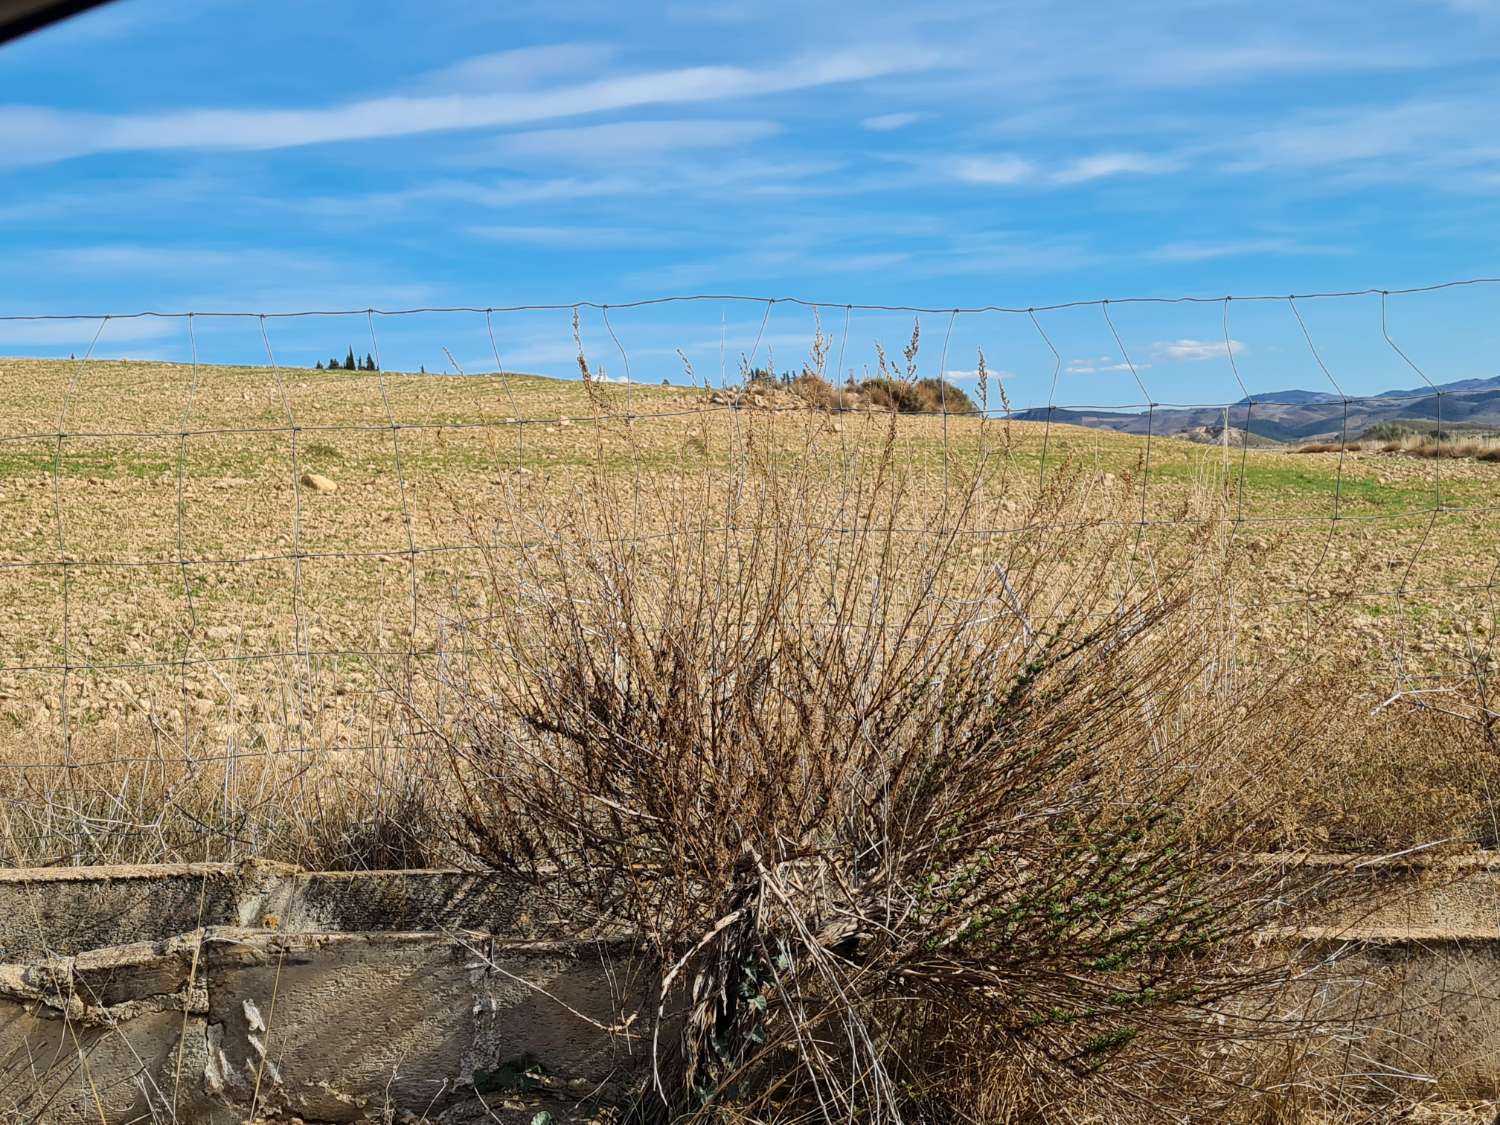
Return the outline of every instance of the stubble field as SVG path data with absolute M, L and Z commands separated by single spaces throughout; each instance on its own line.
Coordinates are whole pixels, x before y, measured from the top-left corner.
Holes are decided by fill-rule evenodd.
M 1123 531 L 1120 572 L 1140 573 L 1200 555 L 1225 568 L 1220 619 L 1240 658 L 1346 662 L 1373 700 L 1396 691 L 1441 689 L 1489 669 L 1496 569 L 1500 548 L 1500 464 L 1359 452 L 1298 455 L 965 416 L 820 415 L 775 396 L 743 409 L 683 387 L 595 385 L 523 375 L 444 376 L 124 362 L 0 360 L 0 765 L 5 766 L 12 855 L 42 861 L 79 857 L 93 845 L 58 845 L 50 816 L 99 818 L 102 836 L 163 834 L 118 810 L 185 784 L 204 786 L 230 807 L 245 784 L 259 786 L 247 806 L 288 785 L 330 801 L 374 755 L 392 751 L 393 700 L 414 675 L 439 683 L 461 621 L 486 612 L 529 519 L 538 539 L 605 480 L 621 491 L 621 532 L 648 543 L 683 532 L 674 514 L 705 480 L 730 480 L 746 461 L 809 451 L 826 469 L 830 497 L 853 462 L 892 442 L 909 502 L 940 517 L 911 533 L 927 535 L 976 478 L 999 520 L 971 548 L 976 558 L 1043 517 L 1042 490 L 1065 473 L 1077 486 L 1065 518 L 1077 520 L 1079 538 Z

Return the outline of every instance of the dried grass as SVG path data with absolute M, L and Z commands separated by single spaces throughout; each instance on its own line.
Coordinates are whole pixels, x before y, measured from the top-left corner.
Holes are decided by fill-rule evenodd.
M 831 465 L 816 453 L 811 422 L 747 418 L 732 468 L 677 492 L 602 472 L 561 510 L 518 500 L 498 517 L 506 541 L 523 528 L 546 533 L 522 559 L 496 554 L 490 575 L 493 612 L 465 623 L 445 672 L 445 720 L 425 722 L 430 744 L 450 761 L 469 851 L 566 903 L 573 936 L 629 935 L 650 964 L 623 1018 L 651 1044 L 635 1114 L 642 1121 L 787 1121 L 1220 1120 L 1232 1112 L 1277 1119 L 1264 1096 L 1265 1043 L 1298 1043 L 1309 1029 L 1276 1006 L 1295 963 L 1258 940 L 1327 905 L 1326 872 L 1244 862 L 1275 819 L 1284 784 L 1308 777 L 1316 727 L 1282 721 L 1302 685 L 1274 666 L 1243 666 L 1224 626 L 1228 556 L 1209 523 L 1172 551 L 1151 550 L 1084 502 L 1086 476 L 1065 464 L 1028 500 L 1015 535 L 988 535 L 1015 481 L 1002 429 L 935 505 L 914 493 L 890 417 L 883 446 Z M 632 534 L 643 495 L 679 532 L 647 547 Z

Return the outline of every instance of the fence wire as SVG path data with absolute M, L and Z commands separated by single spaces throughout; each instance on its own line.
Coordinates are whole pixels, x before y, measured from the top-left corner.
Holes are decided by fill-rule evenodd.
M 1306 613 L 1380 603 L 1391 606 L 1396 670 L 1407 686 L 1419 685 L 1402 633 L 1412 605 L 1456 605 L 1458 618 L 1492 617 L 1500 560 L 1460 567 L 1456 582 L 1423 577 L 1436 539 L 1452 534 L 1493 552 L 1484 534 L 1500 511 L 1500 462 L 1460 488 L 1440 455 L 1423 464 L 1422 487 L 1353 480 L 1349 465 L 1360 443 L 1349 424 L 1360 406 L 1431 399 L 1436 442 L 1454 425 L 1453 390 L 1440 386 L 1393 335 L 1386 313 L 1391 298 L 1498 285 L 1500 278 L 1477 278 L 1428 286 L 1281 295 L 1102 299 L 1020 307 L 941 308 L 705 294 L 620 302 L 437 308 L 0 316 L 0 325 L 74 321 L 88 338 L 86 350 L 68 363 L 51 415 L 29 408 L 36 363 L 16 360 L 0 384 L 0 490 L 8 535 L 38 515 L 32 492 L 47 487 L 52 528 L 45 549 L 34 534 L 0 545 L 9 639 L 0 643 L 0 702 L 11 705 L 0 773 L 72 776 L 84 790 L 108 767 L 224 767 L 251 760 L 402 751 L 401 743 L 372 737 L 371 722 L 352 718 L 327 736 L 309 735 L 309 724 L 328 704 L 329 682 L 353 670 L 440 663 L 446 655 L 440 637 L 459 583 L 444 569 L 450 604 L 424 587 L 424 565 L 480 566 L 497 552 L 533 550 L 547 538 L 509 539 L 438 532 L 432 506 L 447 473 L 433 443 L 497 440 L 453 455 L 468 473 L 499 474 L 510 489 L 518 472 L 565 474 L 579 427 L 563 408 L 526 412 L 532 389 L 506 370 L 503 313 L 597 313 L 622 375 L 620 409 L 606 424 L 682 433 L 720 420 L 737 435 L 754 408 L 721 359 L 720 384 L 656 390 L 657 358 L 633 354 L 610 312 L 705 305 L 723 310 L 747 306 L 761 313 L 741 370 L 761 363 L 773 310 L 783 304 L 842 319 L 834 370 L 844 376 L 852 316 L 860 312 L 939 318 L 937 443 L 945 518 L 929 525 L 891 528 L 895 535 L 961 534 L 986 541 L 1036 530 L 1030 523 L 950 529 L 945 523 L 951 478 L 972 425 L 1023 420 L 1039 427 L 1037 488 L 1065 453 L 1094 439 L 1063 425 L 1093 411 L 1126 412 L 1140 441 L 1131 506 L 1076 526 L 1131 530 L 1136 553 L 1151 535 L 1185 526 L 1222 525 L 1238 540 L 1312 529 L 1316 553 L 1311 565 L 1266 596 L 1237 601 L 1232 611 L 1247 624 L 1296 608 Z M 1285 304 L 1336 416 L 1331 489 L 1321 510 L 1278 511 L 1261 503 L 1277 486 L 1247 483 L 1268 466 L 1295 468 L 1289 452 L 1258 452 L 1254 431 L 1289 406 L 1249 390 L 1232 337 L 1234 308 L 1248 304 Z M 1121 306 L 1221 305 L 1222 356 L 1239 394 L 1235 400 L 1162 401 L 1110 311 Z M 986 314 L 1017 318 L 1042 344 L 1045 401 L 948 410 L 948 365 L 957 327 Z M 309 416 L 307 372 L 278 359 L 275 328 L 312 317 L 364 322 L 375 369 L 364 376 L 376 400 L 371 418 Z M 392 543 L 323 543 L 307 477 L 330 440 L 382 442 L 386 452 L 374 475 L 392 486 Z M 1418 391 L 1360 396 L 1345 392 L 1301 306 L 1372 297 L 1380 302 L 1379 340 L 1424 386 Z M 227 508 L 227 530 L 252 529 L 241 549 L 193 550 L 201 490 L 224 476 L 211 460 L 224 442 L 274 449 L 283 466 L 238 487 L 290 490 L 285 514 L 263 528 Z M 483 374 L 428 376 L 386 371 L 380 361 L 384 322 L 419 323 L 447 316 L 480 318 L 495 370 Z M 182 405 L 172 425 L 131 425 L 132 408 L 165 399 L 171 368 L 131 366 L 123 383 L 99 383 L 93 376 L 118 369 L 98 355 L 114 322 L 180 320 L 190 353 Z M 1153 490 L 1180 479 L 1161 420 L 1167 410 L 1220 410 L 1221 439 L 1195 453 L 1207 465 L 1218 448 L 1225 504 L 1208 514 L 1163 511 Z M 1137 395 L 1102 404 L 1060 402 L 1066 337 L 1056 314 L 1095 309 Z M 119 698 L 152 698 L 157 674 L 175 676 L 178 720 L 145 706 L 151 749 L 79 752 L 80 741 L 128 711 L 104 713 L 81 698 L 78 685 L 109 677 Z M 361 572 L 343 595 L 345 614 L 376 613 L 373 644 L 339 643 L 321 608 L 321 566 L 389 563 L 403 568 L 400 628 L 385 620 L 384 574 Z M 225 708 L 193 706 L 193 695 L 228 701 L 227 723 L 237 721 L 240 670 L 261 664 L 280 671 L 284 731 L 248 746 L 223 733 Z M 81 464 L 145 497 L 154 481 L 131 460 L 160 450 L 171 503 L 98 525 L 106 505 L 73 495 Z M 1325 574 L 1343 529 L 1377 532 L 1401 553 L 1367 584 Z M 259 568 L 285 586 L 286 610 L 258 628 L 209 586 Z M 249 322 L 262 344 L 252 371 L 227 381 L 202 346 L 202 328 L 210 321 Z M 443 417 L 404 417 L 404 398 L 439 386 L 463 388 Z M 728 521 L 720 526 L 667 527 L 620 538 L 633 544 L 750 530 Z M 171 640 L 172 652 L 109 651 L 101 635 L 119 629 Z M 230 390 L 264 395 L 279 416 L 232 418 L 223 398 Z M 639 530 L 646 494 L 641 443 L 625 438 Z M 146 599 L 158 572 L 171 576 L 176 593 L 154 605 Z M 372 673 L 349 696 L 355 707 L 386 690 Z M 828 536 L 860 534 L 859 526 L 827 522 L 807 529 Z M 106 605 L 99 584 L 112 576 L 127 587 Z M 141 530 L 161 532 L 154 551 L 134 544 Z M 1374 510 L 1359 510 L 1354 492 L 1381 497 Z M 223 651 L 228 639 L 250 650 Z

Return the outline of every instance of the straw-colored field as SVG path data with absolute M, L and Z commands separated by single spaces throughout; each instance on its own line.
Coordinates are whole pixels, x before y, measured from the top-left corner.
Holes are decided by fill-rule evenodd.
M 432 669 L 453 616 L 484 612 L 487 571 L 514 543 L 486 557 L 500 511 L 564 512 L 601 468 L 631 496 L 625 528 L 632 535 L 672 534 L 660 497 L 732 471 L 737 459 L 811 441 L 834 475 L 853 453 L 880 448 L 892 426 L 890 414 L 820 415 L 801 409 L 733 409 L 685 388 L 608 385 L 603 408 L 581 383 L 526 376 L 429 376 L 145 363 L 0 360 L 0 762 L 12 767 L 171 760 L 234 761 L 269 750 L 332 751 L 382 742 L 382 690 L 409 652 Z M 1298 455 L 1129 437 L 1096 431 L 960 417 L 896 418 L 897 457 L 927 507 L 937 509 L 983 460 L 987 488 L 1022 525 L 1039 484 L 1069 462 L 1082 474 L 1089 517 L 1134 525 L 1132 556 L 1142 565 L 1179 556 L 1192 527 L 1217 520 L 1241 565 L 1224 618 L 1252 645 L 1287 653 L 1319 634 L 1374 657 L 1381 674 L 1423 676 L 1488 645 L 1500 526 L 1500 464 L 1369 453 Z M 330 493 L 297 482 L 310 472 L 337 483 Z

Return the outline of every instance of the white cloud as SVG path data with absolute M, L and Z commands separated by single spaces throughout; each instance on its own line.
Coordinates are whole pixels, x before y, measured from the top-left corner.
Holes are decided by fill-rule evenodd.
M 1423 65 L 1429 60 L 1411 46 L 1344 47 L 1306 46 L 1288 42 L 1268 42 L 1224 46 L 1202 43 L 1170 47 L 1148 53 L 1128 79 L 1142 86 L 1171 86 L 1210 83 L 1220 85 L 1228 79 L 1259 76 L 1298 70 L 1313 70 L 1321 72 L 1402 69 Z
M 207 273 L 243 273 L 249 270 L 284 273 L 319 273 L 331 268 L 326 261 L 315 256 L 267 249 L 212 249 L 199 247 L 105 244 L 63 248 L 47 253 L 46 258 L 57 268 L 66 271 L 114 276 Z
M 447 179 L 423 182 L 400 190 L 354 195 L 331 195 L 296 201 L 295 208 L 318 215 L 328 221 L 365 222 L 415 207 L 426 208 L 435 203 L 499 209 L 583 199 L 664 196 L 706 198 L 720 204 L 730 198 L 806 195 L 819 190 L 811 181 L 842 170 L 843 165 L 833 161 L 794 161 L 732 154 L 715 161 L 675 161 L 661 166 L 601 176 L 570 175 L 530 179 L 512 176 L 482 180 Z
M 927 115 L 915 112 L 894 112 L 865 118 L 860 122 L 861 127 L 869 131 L 882 132 L 901 129 L 917 123 L 925 119 Z
M 388 307 L 432 303 L 433 291 L 425 285 L 409 283 L 373 261 L 340 255 L 261 248 L 249 249 L 118 243 L 47 249 L 29 249 L 15 254 L 9 263 L 37 275 L 45 274 L 57 293 L 70 294 L 85 284 L 118 294 L 110 303 L 115 313 L 131 313 L 143 308 L 168 308 L 174 311 L 198 310 L 205 317 L 198 322 L 200 335 L 217 323 L 202 310 L 290 311 L 298 309 Z M 110 322 L 104 338 L 131 322 L 123 319 Z M 186 338 L 186 326 L 172 320 L 173 331 Z M 73 311 L 56 305 L 47 311 Z M 75 298 L 63 296 L 70 306 Z
M 951 174 L 957 179 L 968 183 L 984 185 L 1016 185 L 1032 179 L 1036 173 L 1036 166 L 1030 161 L 1020 157 L 1007 155 L 995 157 L 965 157 L 952 162 L 950 166 Z
M 1114 357 L 1103 357 L 1103 360 L 1096 361 L 1091 359 L 1075 360 L 1070 360 L 1064 369 L 1065 373 L 1072 374 L 1088 374 L 1139 371 L 1149 369 L 1152 365 L 1148 363 L 1135 363 L 1133 369 L 1131 364 L 1123 362 L 1104 362 Z
M 1164 360 L 1195 362 L 1225 357 L 1232 354 L 1240 354 L 1246 349 L 1243 342 L 1231 339 L 1227 341 L 1203 341 L 1185 338 L 1167 342 L 1159 342 L 1153 345 L 1153 357 Z
M 449 91 L 459 90 L 482 91 L 523 88 L 535 84 L 538 80 L 588 72 L 602 66 L 619 52 L 610 44 L 580 42 L 568 44 L 543 45 L 490 53 L 466 59 L 434 72 L 427 77 L 424 85 Z
M 1344 252 L 1337 246 L 1307 244 L 1284 238 L 1262 238 L 1219 242 L 1179 242 L 1166 244 L 1149 251 L 1147 256 L 1154 260 L 1166 262 L 1191 263 L 1230 257 L 1264 254 L 1283 255 L 1318 254 L 1332 254 Z
M 285 109 L 193 109 L 152 114 L 100 115 L 25 106 L 0 106 L 0 165 L 40 164 L 91 153 L 185 149 L 262 150 L 460 130 L 524 125 L 549 120 L 656 105 L 682 105 L 804 90 L 925 69 L 939 61 L 937 52 L 913 48 L 897 54 L 884 50 L 854 49 L 793 58 L 778 67 L 706 66 L 633 74 L 541 90 L 494 94 L 390 95 L 325 108 Z
M 1227 170 L 1237 172 L 1276 169 L 1318 169 L 1341 165 L 1359 167 L 1380 178 L 1429 178 L 1435 173 L 1493 164 L 1500 155 L 1494 139 L 1492 98 L 1419 99 L 1393 104 L 1315 111 L 1298 114 L 1281 123 L 1255 130 L 1225 147 L 1230 154 Z
M 1050 169 L 1031 159 L 1013 154 L 984 157 L 961 157 L 948 162 L 948 172 L 954 178 L 971 184 L 1009 186 L 1038 182 L 1067 186 L 1123 175 L 1160 174 L 1180 167 L 1176 161 L 1135 152 L 1104 152 L 1073 158 Z
M 1142 175 L 1159 174 L 1177 169 L 1178 165 L 1173 161 L 1140 153 L 1126 152 L 1107 152 L 1079 158 L 1072 160 L 1053 173 L 1052 180 L 1060 184 L 1076 184 L 1121 175 Z
M 79 319 L 36 321 L 18 320 L 0 320 L 0 347 L 68 347 L 82 354 L 98 332 L 99 346 L 104 347 L 123 342 L 135 342 L 176 336 L 186 338 L 186 330 L 181 321 L 161 318 L 137 318 L 133 319 L 112 319 L 101 328 L 99 319 Z
M 742 146 L 774 136 L 782 130 L 775 122 L 764 120 L 696 120 L 629 121 L 587 126 L 530 131 L 496 138 L 493 148 L 504 155 L 532 158 L 570 159 L 591 161 L 660 154 L 679 150 Z
M 650 232 L 628 228 L 504 225 L 487 225 L 467 228 L 470 234 L 490 241 L 559 249 L 595 249 L 653 245 L 661 242 L 663 238 Z

